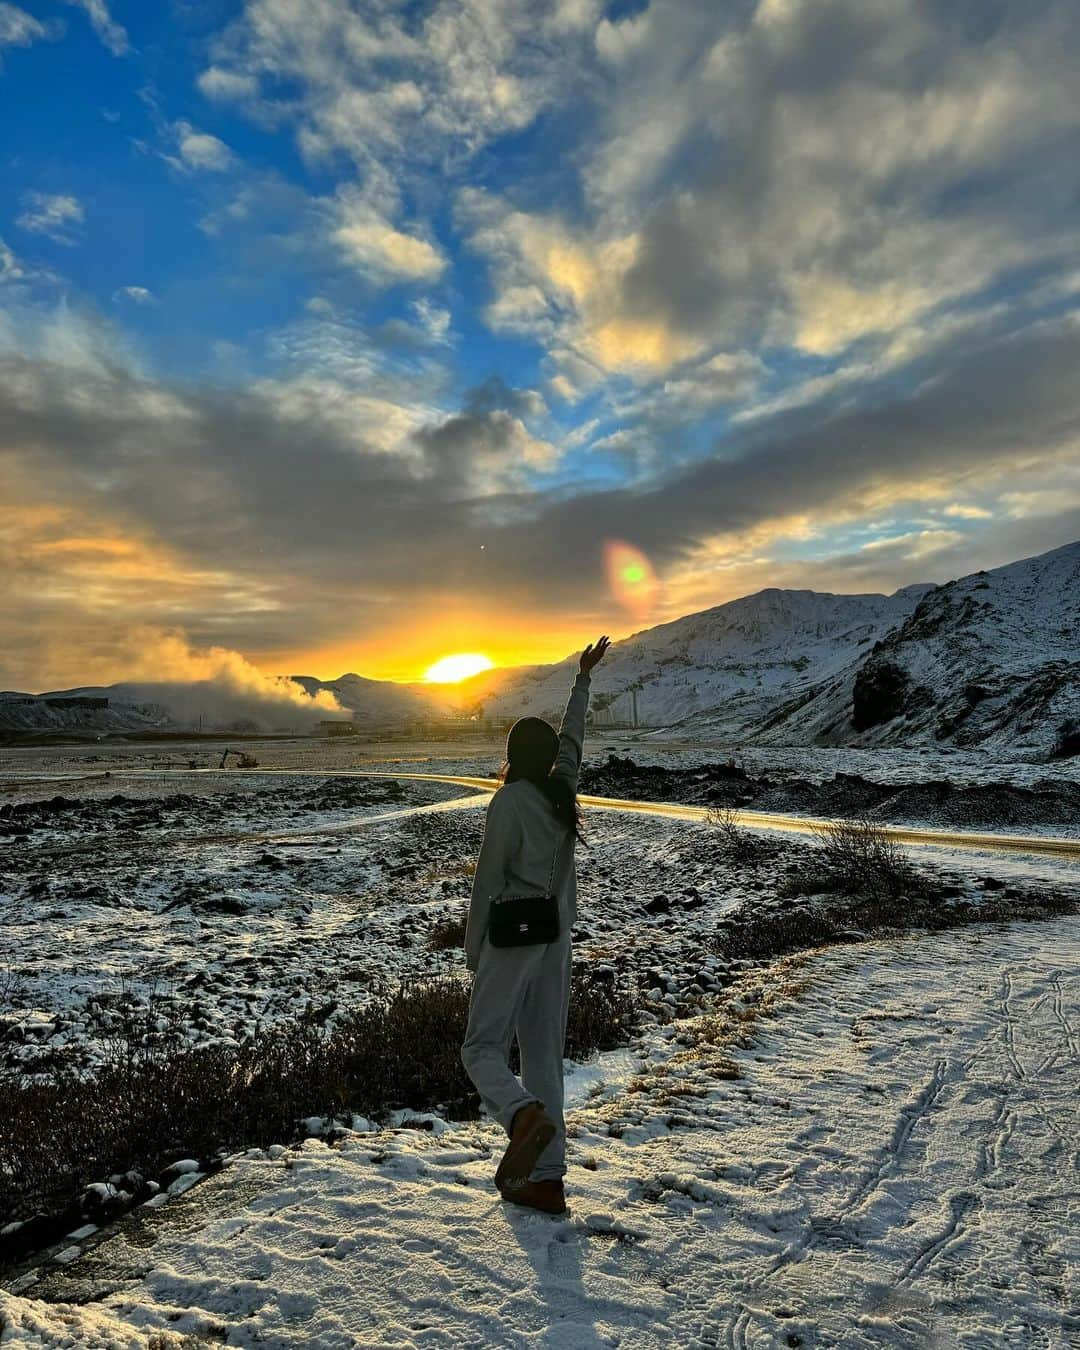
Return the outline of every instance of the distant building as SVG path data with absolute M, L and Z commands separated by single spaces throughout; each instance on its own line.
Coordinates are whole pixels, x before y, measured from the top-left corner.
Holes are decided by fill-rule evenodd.
M 323 736 L 356 736 L 357 729 L 352 721 L 332 720 L 322 720 L 317 723 L 316 734 Z

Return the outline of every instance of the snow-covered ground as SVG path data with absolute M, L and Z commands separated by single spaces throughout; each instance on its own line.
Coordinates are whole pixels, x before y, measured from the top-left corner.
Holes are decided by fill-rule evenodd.
M 1064 1236 L 1078 1225 L 1077 919 L 866 944 L 757 969 L 716 955 L 717 920 L 738 906 L 781 906 L 813 866 L 811 841 L 776 835 L 774 855 L 754 868 L 731 861 L 711 827 L 695 820 L 589 810 L 590 849 L 578 849 L 581 919 L 575 931 L 576 960 L 634 972 L 644 992 L 636 1042 L 570 1073 L 572 1215 L 564 1221 L 504 1210 L 489 1185 L 499 1133 L 491 1124 L 430 1121 L 431 1131 L 361 1129 L 339 1142 L 252 1153 L 153 1214 L 159 1240 L 123 1248 L 121 1289 L 80 1310 L 45 1301 L 68 1297 L 52 1262 L 0 1300 L 0 1344 L 143 1345 L 310 1345 L 1063 1346 L 1080 1344 L 1079 1249 Z M 259 770 L 187 771 L 189 753 L 145 747 L 45 747 L 4 756 L 0 803 L 77 797 L 81 805 L 18 815 L 31 830 L 0 845 L 0 970 L 17 1034 L 5 1042 L 6 1062 L 44 1071 L 60 1055 L 92 1068 L 121 1016 L 119 995 L 179 1018 L 192 1044 L 226 1041 L 314 1008 L 325 1022 L 417 975 L 461 970 L 462 952 L 429 946 L 431 928 L 464 908 L 488 798 L 455 785 L 329 776 L 350 768 L 492 774 L 500 746 L 347 746 L 300 740 L 260 743 Z M 936 870 L 944 892 L 977 905 L 1014 887 L 1075 887 L 1072 860 L 927 848 L 913 855 Z M 599 735 L 588 749 L 681 768 L 702 763 L 701 747 L 647 745 Z M 829 776 L 861 752 L 820 750 L 788 771 Z M 82 1246 L 101 1234 L 74 1234 L 59 1266 L 81 1299 Z M 872 762 L 892 780 L 901 761 L 925 779 L 926 759 L 876 752 Z M 1029 782 L 1047 766 L 997 765 L 997 781 Z M 744 1049 L 729 1045 L 731 1026 L 753 1032 Z
M 1 1053 L 30 1071 L 44 1071 L 62 1054 L 91 1065 L 131 1004 L 180 1021 L 191 1044 L 228 1041 L 313 1009 L 326 1022 L 389 991 L 402 979 L 463 968 L 461 950 L 434 950 L 427 941 L 434 926 L 464 911 L 482 830 L 484 795 L 447 785 L 400 780 L 401 795 L 382 801 L 383 779 L 331 779 L 325 796 L 317 778 L 264 779 L 273 795 L 271 810 L 256 789 L 237 795 L 227 779 L 229 813 L 217 809 L 215 795 L 201 800 L 198 826 L 184 832 L 184 814 L 163 797 L 138 829 L 129 811 L 98 800 L 89 819 L 76 810 L 45 817 L 47 827 L 0 850 L 0 973 L 14 982 L 0 1018 L 16 1025 Z M 588 812 L 590 848 L 577 851 L 581 917 L 574 934 L 581 957 L 633 970 L 643 982 L 683 1004 L 712 990 L 717 973 L 707 965 L 719 917 L 746 901 L 773 905 L 784 884 L 812 870 L 812 842 L 778 836 L 776 856 L 752 869 L 725 857 L 716 833 L 700 822 L 595 810 Z M 959 884 L 976 904 L 984 895 L 977 882 L 988 874 L 1024 885 L 1075 885 L 1076 863 L 1024 854 L 1002 857 L 938 850 L 928 854 L 945 883 Z M 108 827 L 113 813 L 122 817 L 123 828 Z M 340 805 L 335 784 L 353 805 Z
M 759 746 L 742 741 L 658 730 L 620 731 L 590 727 L 584 763 L 601 763 L 611 751 L 641 763 L 676 768 L 735 759 L 751 773 L 791 774 L 817 781 L 841 773 L 857 773 L 874 781 L 913 782 L 947 779 L 959 785 L 992 782 L 1029 786 L 1040 778 L 1080 781 L 1080 757 L 1048 763 L 1005 750 L 904 747 L 865 749 L 843 747 Z M 153 747 L 136 741 L 8 748 L 0 750 L 0 801 L 33 798 L 69 790 L 61 780 L 74 777 L 80 794 L 177 791 L 176 774 L 195 762 L 200 772 L 180 775 L 184 791 L 211 790 L 223 748 L 192 741 Z M 242 744 L 264 770 L 286 769 L 317 773 L 327 770 L 394 769 L 493 776 L 506 749 L 503 738 L 490 738 L 464 742 L 404 741 L 362 741 L 300 737 L 286 740 L 257 740 Z M 233 768 L 226 771 L 231 790 L 241 790 L 245 781 L 263 778 L 259 771 Z M 119 770 L 139 770 L 140 778 L 118 778 Z
M 117 999 L 122 992 L 145 1005 L 152 990 L 159 1010 L 179 1015 L 193 1044 L 231 1039 L 315 1007 L 328 1019 L 386 993 L 402 979 L 463 968 L 461 949 L 432 950 L 427 935 L 435 924 L 464 910 L 483 827 L 483 794 L 445 802 L 356 811 L 357 828 L 323 833 L 282 822 L 283 835 L 274 841 L 244 839 L 160 846 L 155 839 L 123 843 L 106 833 L 91 837 L 86 848 L 54 860 L 32 844 L 0 865 L 0 950 L 20 992 L 17 1003 L 5 1011 L 21 1028 L 6 1053 L 26 1067 L 47 1066 L 56 1054 L 73 1053 L 90 1064 L 119 1018 Z M 697 822 L 595 811 L 588 816 L 589 849 L 577 849 L 581 919 L 574 933 L 581 958 L 631 967 L 660 992 L 683 1001 L 711 988 L 714 977 L 706 962 L 718 917 L 739 904 L 775 889 L 783 870 L 748 871 L 723 857 L 714 833 Z M 812 845 L 788 841 L 774 863 L 776 869 L 799 868 Z M 1051 859 L 1039 874 L 1052 884 L 1059 878 Z
M 568 1218 L 553 1218 L 505 1207 L 490 1186 L 495 1157 L 505 1138 L 491 1122 L 351 1133 L 331 1147 L 314 1138 L 295 1149 L 250 1153 L 233 1163 L 214 1212 L 199 1211 L 199 1188 L 166 1208 L 156 1244 L 126 1246 L 113 1265 L 126 1275 L 108 1296 L 82 1307 L 34 1300 L 34 1285 L 0 1296 L 0 1344 L 94 1347 L 296 1346 L 819 1347 L 1032 1347 L 1067 1350 L 1080 1340 L 1080 921 L 1072 918 L 1008 928 L 996 926 L 871 942 L 784 961 L 727 990 L 716 1014 L 647 1029 L 638 1043 L 571 1076 Z M 77 1282 L 82 1258 L 69 1251 L 65 1270 Z
M 178 1012 L 195 1044 L 232 1038 L 312 1007 L 345 1010 L 379 996 L 403 978 L 462 967 L 463 953 L 430 950 L 426 934 L 436 922 L 463 911 L 483 827 L 482 797 L 452 789 L 455 802 L 355 810 L 358 828 L 324 834 L 282 819 L 280 839 L 158 845 L 155 840 L 122 842 L 109 833 L 74 838 L 88 847 L 55 861 L 32 843 L 0 864 L 0 950 L 21 994 L 8 1012 L 22 1029 L 11 1053 L 28 1067 L 47 1063 L 57 1052 L 74 1051 L 93 1061 L 99 1041 L 117 1021 L 116 999 L 123 989 L 144 1001 L 153 986 L 161 1007 Z M 629 949 L 638 962 L 662 961 L 673 978 L 688 986 L 701 967 L 701 945 L 717 913 L 753 893 L 749 885 L 721 863 L 707 834 L 697 825 L 595 813 L 591 820 L 592 850 L 578 850 L 582 900 L 592 911 L 578 930 L 590 954 Z M 679 911 L 683 890 L 697 883 L 701 906 L 677 925 L 643 908 L 658 892 L 669 893 Z M 429 785 L 415 784 L 422 803 Z

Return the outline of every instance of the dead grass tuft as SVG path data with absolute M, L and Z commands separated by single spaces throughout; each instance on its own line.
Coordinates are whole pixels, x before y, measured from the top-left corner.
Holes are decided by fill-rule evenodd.
M 299 1121 L 312 1115 L 347 1121 L 355 1113 L 379 1120 L 391 1109 L 435 1110 L 459 1119 L 477 1116 L 479 1101 L 460 1061 L 470 997 L 469 984 L 449 975 L 406 983 L 390 999 L 355 1010 L 329 1023 L 320 1009 L 235 1044 L 191 1045 L 172 1003 L 157 997 L 142 1005 L 122 1000 L 102 1065 L 91 1074 L 61 1060 L 34 1077 L 10 1069 L 0 1076 L 0 1225 L 40 1213 L 67 1216 L 73 1227 L 80 1221 L 79 1198 L 89 1184 L 115 1177 L 132 1198 L 142 1198 L 146 1184 L 178 1157 L 210 1159 L 243 1147 L 264 1146 L 297 1137 Z M 572 975 L 566 1056 L 579 1060 L 626 1043 L 631 1033 L 634 1002 L 631 987 L 596 978 L 587 964 Z M 11 1242 L 0 1242 L 0 1263 L 14 1255 Z
M 850 894 L 862 894 L 878 899 L 895 898 L 918 887 L 919 878 L 902 847 L 894 841 L 880 823 L 870 818 L 862 817 L 831 822 L 815 829 L 822 874 L 837 890 Z
M 741 825 L 738 811 L 731 806 L 715 804 L 708 807 L 704 821 L 717 832 L 723 854 L 733 862 L 751 866 L 755 866 L 775 855 L 775 846 L 760 835 Z

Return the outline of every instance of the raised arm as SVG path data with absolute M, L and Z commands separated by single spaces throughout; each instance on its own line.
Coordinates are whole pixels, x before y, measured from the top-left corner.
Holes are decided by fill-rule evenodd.
M 571 690 L 560 725 L 558 749 L 551 773 L 566 778 L 575 791 L 583 752 L 586 713 L 590 689 L 591 671 L 603 656 L 609 645 L 609 639 L 603 635 L 595 645 L 590 643 L 581 654 L 578 673 Z
M 521 845 L 521 825 L 511 797 L 500 787 L 492 796 L 486 809 L 485 826 L 473 881 L 464 943 L 467 969 L 475 972 L 483 939 L 487 929 L 491 902 L 501 891 L 505 882 L 507 865 Z

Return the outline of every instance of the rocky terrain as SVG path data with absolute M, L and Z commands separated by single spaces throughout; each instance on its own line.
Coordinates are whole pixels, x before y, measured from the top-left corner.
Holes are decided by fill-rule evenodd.
M 676 1324 L 689 1345 L 783 1344 L 893 1346 L 892 1323 L 851 1313 L 886 1291 L 916 1342 L 947 1331 L 978 1345 L 1004 1326 L 1010 1344 L 1049 1345 L 1067 1313 L 1068 1225 L 1076 1216 L 1065 1164 L 1075 1123 L 1075 887 L 1066 874 L 1018 881 L 1001 859 L 959 854 L 920 860 L 898 892 L 857 896 L 823 875 L 819 844 L 759 834 L 751 857 L 734 855 L 722 832 L 702 822 L 590 811 L 588 849 L 579 850 L 581 918 L 575 930 L 575 965 L 635 989 L 635 1019 L 625 1047 L 567 1069 L 570 1213 L 560 1219 L 503 1212 L 490 1187 L 499 1126 L 443 1116 L 419 1099 L 387 1119 L 301 1120 L 276 1143 L 209 1160 L 177 1148 L 159 1182 L 135 1188 L 139 1206 L 116 1231 L 102 1196 L 121 1203 L 128 1177 L 117 1174 L 88 1187 L 80 1214 L 60 1231 L 0 1220 L 2 1240 L 15 1251 L 22 1231 L 49 1233 L 0 1278 L 0 1336 L 7 1345 L 174 1346 L 230 1340 L 240 1344 L 421 1344 L 434 1318 L 465 1345 L 497 1328 L 501 1343 L 516 1344 L 550 1324 L 550 1304 L 661 1344 Z M 95 801 L 91 832 L 71 805 L 24 802 L 23 819 L 80 845 L 57 870 L 45 849 L 16 837 L 0 856 L 0 941 L 9 958 L 0 987 L 0 1070 L 33 1084 L 61 1063 L 94 1073 L 126 1024 L 158 1019 L 194 1047 L 225 1047 L 297 1019 L 329 1030 L 350 1011 L 427 975 L 460 973 L 461 949 L 434 940 L 464 909 L 484 819 L 478 806 L 424 801 L 423 784 L 400 783 L 390 819 L 373 792 L 347 832 L 333 829 L 349 779 L 291 785 L 308 827 L 270 844 L 243 833 L 181 840 L 103 826 L 111 811 L 130 824 L 131 798 Z M 750 780 L 706 764 L 667 781 L 741 792 Z M 538 1283 L 546 1302 L 507 1297 L 507 1276 Z M 634 778 L 636 766 L 611 761 L 590 772 Z
M 807 739 L 815 742 L 888 746 L 932 742 L 1000 749 L 1026 748 L 1047 758 L 1077 754 L 1080 744 L 1080 543 L 988 572 L 980 572 L 928 591 L 902 623 L 878 640 L 867 654 L 805 696 L 790 701 L 759 729 L 764 740 Z
M 196 798 L 200 830 L 174 830 L 190 808 L 183 793 L 154 799 L 44 800 L 4 808 L 18 829 L 0 852 L 0 947 L 5 952 L 7 1055 L 25 1067 L 46 1066 L 60 1055 L 91 1065 L 129 999 L 161 999 L 179 1014 L 194 1044 L 243 1035 L 314 1008 L 323 1022 L 414 977 L 461 967 L 461 951 L 431 944 L 434 932 L 463 913 L 481 837 L 485 794 L 469 795 L 449 784 L 331 779 L 254 792 Z M 587 848 L 577 850 L 581 915 L 575 934 L 581 956 L 638 981 L 647 996 L 681 1006 L 720 986 L 734 969 L 715 944 L 720 919 L 777 907 L 784 912 L 814 873 L 817 844 L 777 836 L 753 863 L 731 855 L 718 831 L 697 822 L 590 811 Z M 763 786 L 725 765 L 685 771 L 642 769 L 614 759 L 584 773 L 582 785 L 628 796 L 646 789 L 659 799 L 736 801 Z M 980 905 L 988 918 L 1038 907 L 1057 884 L 995 879 L 1002 861 L 974 855 L 958 872 L 947 856 L 928 865 L 941 905 Z M 917 909 L 912 899 L 899 916 L 907 924 Z M 867 797 L 880 785 L 858 784 Z
M 315 819 L 324 824 L 365 808 L 401 805 L 421 798 L 436 801 L 460 795 L 462 791 L 447 783 L 415 784 L 407 791 L 399 781 L 340 777 L 317 782 L 289 781 L 252 791 L 220 791 L 212 794 L 183 791 L 154 796 L 121 793 L 92 797 L 56 795 L 45 799 L 0 803 L 0 840 L 83 842 L 97 834 L 120 839 L 168 830 L 192 836 L 213 831 L 260 828 L 271 823 L 277 828 L 288 828 Z
M 579 786 L 582 793 L 628 799 L 751 808 L 757 811 L 800 814 L 830 818 L 870 817 L 881 821 L 969 829 L 1004 829 L 1043 830 L 1068 833 L 1080 827 L 1080 784 L 1067 779 L 1042 777 L 1029 786 L 1001 783 L 955 784 L 949 780 L 898 783 L 868 779 L 858 774 L 838 772 L 830 779 L 814 780 L 783 769 L 754 776 L 735 760 L 681 769 L 636 763 L 631 757 L 610 754 L 606 762 L 583 769 Z

